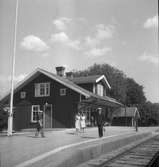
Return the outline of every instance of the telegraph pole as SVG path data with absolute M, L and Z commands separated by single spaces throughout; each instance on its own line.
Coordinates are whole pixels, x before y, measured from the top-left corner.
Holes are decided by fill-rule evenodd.
M 10 107 L 8 121 L 8 129 L 7 134 L 8 136 L 12 136 L 13 126 L 13 103 L 14 87 L 14 80 L 15 68 L 15 64 L 16 48 L 16 44 L 17 32 L 17 28 L 18 12 L 18 1 L 20 0 L 16 0 L 16 6 L 15 17 L 14 32 L 14 36 L 13 51 L 13 55 L 12 64 L 12 68 L 11 83 L 11 87 L 10 102 Z

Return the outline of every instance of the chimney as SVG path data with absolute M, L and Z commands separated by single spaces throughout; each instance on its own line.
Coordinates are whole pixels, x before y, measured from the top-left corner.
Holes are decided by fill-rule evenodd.
M 65 67 L 61 66 L 60 66 L 56 67 L 56 69 L 57 75 L 63 77 L 64 75 Z
M 66 78 L 71 79 L 73 79 L 73 72 L 67 72 L 66 74 Z

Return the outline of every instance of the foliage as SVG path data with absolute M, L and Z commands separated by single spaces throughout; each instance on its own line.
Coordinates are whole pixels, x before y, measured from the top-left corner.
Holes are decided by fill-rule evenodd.
M 111 87 L 111 89 L 107 91 L 107 95 L 116 99 L 122 103 L 128 106 L 134 106 L 138 107 L 141 117 L 141 124 L 146 126 L 159 124 L 159 104 L 154 104 L 150 102 L 148 102 L 145 96 L 144 91 L 144 87 L 136 82 L 133 78 L 131 78 L 127 77 L 124 73 L 116 68 L 111 66 L 107 64 L 93 64 L 95 65 L 89 67 L 88 69 L 81 71 L 73 71 L 74 76 L 79 77 L 79 76 L 98 75 L 105 75 Z
M 127 96 L 126 101 L 126 105 L 129 106 L 137 104 L 138 106 L 138 104 L 142 104 L 146 102 L 146 100 L 143 90 L 143 86 L 142 86 L 138 84 L 131 78 L 127 78 L 127 82 L 126 86 L 127 84 L 126 93 L 126 98 Z
M 125 102 L 126 93 L 126 89 L 125 74 L 121 71 L 107 64 L 101 64 L 103 65 L 95 64 L 94 65 L 90 67 L 86 70 L 82 71 L 78 71 L 74 72 L 74 76 L 80 76 L 97 75 L 105 75 L 108 81 L 111 86 L 111 90 L 107 90 L 107 95 L 117 99 L 118 100 L 123 103 Z
M 5 110 L 4 112 L 4 108 L 3 105 L 0 105 L 0 131 L 2 131 L 2 130 L 7 128 L 7 126 L 8 114 Z
M 107 95 L 112 97 L 116 99 L 124 104 L 129 105 L 139 104 L 144 102 L 146 99 L 143 90 L 143 86 L 140 85 L 133 80 L 134 79 L 127 78 L 125 74 L 121 71 L 116 68 L 106 64 L 98 65 L 100 64 L 94 64 L 94 65 L 90 67 L 86 70 L 82 71 L 78 71 L 74 72 L 74 76 L 83 76 L 92 75 L 96 75 L 100 74 L 101 75 L 105 75 L 107 79 L 111 86 L 111 90 L 108 90 Z
M 142 121 L 142 125 L 146 126 L 150 126 L 154 125 L 152 126 L 159 124 L 159 104 L 157 103 L 152 103 L 148 101 L 149 102 L 146 102 L 143 104 L 139 106 L 139 110 L 141 115 Z

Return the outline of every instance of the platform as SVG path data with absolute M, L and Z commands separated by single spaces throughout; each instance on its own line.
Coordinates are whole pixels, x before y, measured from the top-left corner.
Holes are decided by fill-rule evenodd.
M 103 138 L 99 138 L 97 128 L 94 128 L 90 128 L 86 129 L 85 133 L 83 133 L 76 135 L 74 129 L 53 130 L 51 131 L 45 132 L 45 138 L 40 138 L 42 137 L 36 138 L 34 136 L 34 132 L 24 132 L 18 135 L 17 134 L 11 137 L 0 137 L 1 166 L 2 167 L 14 167 L 14 166 L 18 167 L 35 166 L 33 167 L 40 166 L 46 166 L 59 167 L 67 164 L 68 167 L 75 166 L 92 157 L 102 153 L 103 148 L 106 148 L 106 143 L 110 150 L 115 149 L 114 145 L 119 146 L 122 145 L 127 141 L 132 142 L 142 137 L 149 135 L 150 133 L 159 129 L 158 127 L 151 127 L 139 128 L 139 132 L 135 132 L 135 129 L 131 127 L 106 127 L 106 131 Z

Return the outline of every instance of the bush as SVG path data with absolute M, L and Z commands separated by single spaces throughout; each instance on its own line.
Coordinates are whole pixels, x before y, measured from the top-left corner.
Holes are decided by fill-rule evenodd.
M 7 127 L 8 115 L 8 113 L 6 111 L 5 112 L 3 108 L 0 108 L 0 132 L 4 129 L 8 128 Z

